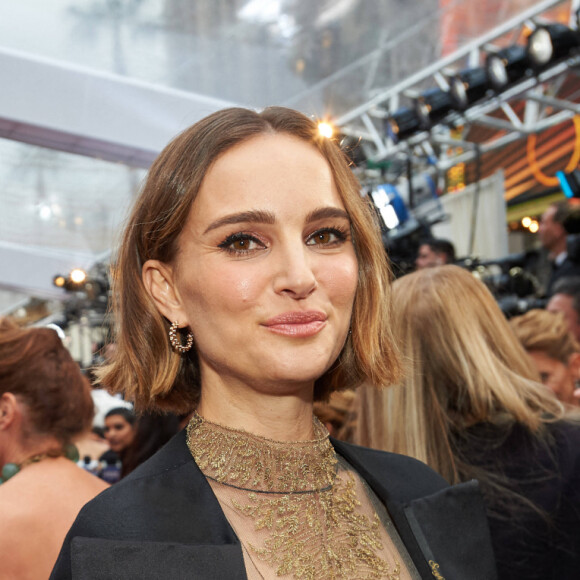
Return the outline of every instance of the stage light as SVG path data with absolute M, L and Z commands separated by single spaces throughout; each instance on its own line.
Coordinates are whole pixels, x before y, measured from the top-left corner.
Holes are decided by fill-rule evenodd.
M 537 233 L 539 230 L 539 225 L 538 221 L 534 220 L 530 223 L 529 227 L 529 231 L 532 233 Z
M 487 56 L 486 63 L 486 67 L 489 80 L 494 90 L 499 91 L 516 82 L 524 78 L 530 71 L 530 64 L 527 53 L 526 47 L 521 45 L 513 45 Z
M 64 276 L 60 275 L 56 275 L 53 279 L 53 284 L 58 287 L 62 288 L 66 285 L 66 280 Z
M 70 292 L 84 289 L 88 281 L 88 276 L 86 272 L 80 268 L 72 269 L 67 277 L 59 274 L 53 278 L 53 284 Z
M 70 271 L 69 277 L 71 282 L 77 285 L 79 285 L 83 284 L 86 280 L 87 279 L 87 275 L 85 271 L 81 269 L 77 268 L 74 269 Z
M 528 228 L 532 222 L 532 220 L 529 216 L 525 216 L 527 217 L 522 218 L 521 223 L 523 227 Z
M 386 123 L 386 130 L 388 135 L 395 144 L 396 144 L 404 140 L 421 131 L 421 125 L 419 116 L 415 110 L 404 107 L 399 109 L 389 116 Z
M 449 92 L 439 88 L 435 88 L 423 92 L 418 98 L 416 104 L 417 111 L 422 128 L 427 129 L 441 121 L 454 107 L 454 102 Z
M 465 109 L 475 102 L 485 97 L 490 90 L 491 86 L 487 71 L 484 67 L 474 67 L 476 68 L 465 69 L 454 75 L 449 80 L 450 88 L 449 92 L 456 105 L 463 109 Z
M 334 129 L 331 124 L 330 124 L 326 122 L 321 122 L 318 124 L 318 128 L 319 134 L 323 137 L 328 138 L 332 138 L 332 137 L 334 133 Z
M 386 229 L 391 230 L 406 222 L 409 218 L 409 214 L 407 208 L 396 187 L 391 184 L 382 184 L 373 189 L 370 194 L 372 200 L 380 215 Z
M 567 27 L 559 23 L 553 23 L 547 25 L 539 26 L 531 33 L 528 39 L 527 50 L 528 57 L 532 65 L 537 68 L 541 68 L 546 66 L 568 56 L 576 49 L 580 48 L 580 36 L 578 32 Z

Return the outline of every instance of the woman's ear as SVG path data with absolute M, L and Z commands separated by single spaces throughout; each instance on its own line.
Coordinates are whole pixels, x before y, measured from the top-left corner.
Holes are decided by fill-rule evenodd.
M 7 392 L 0 397 L 0 431 L 8 429 L 13 423 L 19 410 L 18 407 L 18 403 L 13 393 Z
M 179 295 L 175 287 L 173 272 L 170 266 L 158 260 L 147 260 L 143 266 L 142 271 L 142 277 L 144 285 L 159 311 L 165 318 L 171 322 L 177 321 L 181 327 L 188 324 Z

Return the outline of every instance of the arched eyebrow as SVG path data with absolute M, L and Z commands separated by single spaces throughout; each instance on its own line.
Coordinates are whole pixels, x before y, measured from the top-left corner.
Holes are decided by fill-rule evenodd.
M 276 218 L 271 212 L 260 210 L 251 210 L 225 216 L 211 223 L 204 232 L 205 234 L 212 230 L 216 229 L 222 226 L 243 223 L 255 223 L 272 224 L 276 223 Z
M 340 208 L 336 207 L 323 207 L 314 210 L 308 214 L 306 219 L 306 223 L 310 223 L 321 219 L 336 218 L 346 219 L 346 220 L 350 221 L 350 217 L 346 211 Z
M 204 232 L 204 234 L 223 226 L 244 223 L 259 223 L 271 225 L 276 224 L 276 218 L 274 214 L 270 212 L 262 210 L 250 210 L 225 216 L 211 223 Z M 306 223 L 310 223 L 321 219 L 338 218 L 350 220 L 349 216 L 345 210 L 337 207 L 322 207 L 314 210 L 307 215 L 306 219 Z

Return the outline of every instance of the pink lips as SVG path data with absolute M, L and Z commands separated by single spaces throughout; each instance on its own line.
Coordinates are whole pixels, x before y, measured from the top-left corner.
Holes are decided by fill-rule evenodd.
M 263 323 L 269 330 L 277 334 L 298 337 L 308 337 L 317 334 L 326 324 L 327 317 L 324 313 L 317 311 L 298 311 L 296 312 L 288 312 L 274 317 Z

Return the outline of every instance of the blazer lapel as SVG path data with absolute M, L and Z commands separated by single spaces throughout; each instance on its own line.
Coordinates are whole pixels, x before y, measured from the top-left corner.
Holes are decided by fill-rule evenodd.
M 493 580 L 497 577 L 485 511 L 476 481 L 450 486 L 439 476 L 423 464 L 407 457 L 361 448 L 333 440 L 335 448 L 357 471 L 369 485 L 386 507 L 401 538 L 422 578 L 443 578 L 447 580 Z
M 117 504 L 127 515 L 131 529 L 136 528 L 142 530 L 143 539 L 147 541 L 167 541 L 191 544 L 237 544 L 241 552 L 241 546 L 238 538 L 226 517 L 211 487 L 187 448 L 185 430 L 178 434 L 159 452 L 123 480 L 116 485 Z

